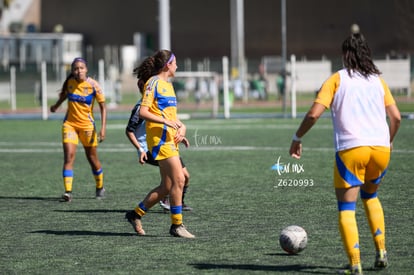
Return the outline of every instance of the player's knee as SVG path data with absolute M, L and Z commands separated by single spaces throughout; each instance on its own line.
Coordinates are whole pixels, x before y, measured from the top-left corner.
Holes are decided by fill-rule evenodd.
M 363 192 L 371 194 L 374 193 L 376 193 L 379 186 L 379 184 L 377 184 L 370 182 L 365 182 L 367 183 L 363 183 L 365 184 L 361 186 L 361 193 Z
M 185 182 L 185 177 L 182 173 L 181 175 L 177 175 L 175 180 L 175 184 L 181 188 L 183 188 L 185 184 L 186 180 Z
M 375 191 L 371 193 L 369 192 L 367 192 L 361 189 L 360 191 L 360 195 L 361 199 L 371 199 L 377 197 L 377 192 Z
M 338 210 L 339 211 L 355 211 L 356 209 L 356 201 L 349 202 L 345 202 L 339 201 L 337 202 Z

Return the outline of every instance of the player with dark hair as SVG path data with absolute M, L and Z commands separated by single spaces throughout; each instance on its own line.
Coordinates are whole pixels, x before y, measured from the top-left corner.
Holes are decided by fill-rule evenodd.
M 194 238 L 195 236 L 189 232 L 183 224 L 182 211 L 182 196 L 185 180 L 179 154 L 179 149 L 178 144 L 182 142 L 188 146 L 188 141 L 185 137 L 186 131 L 186 126 L 177 118 L 177 101 L 174 89 L 169 78 L 174 76 L 177 68 L 175 55 L 171 51 L 165 50 L 160 50 L 153 55 L 145 59 L 134 71 L 138 79 L 138 86 L 143 96 L 139 114 L 146 122 L 147 146 L 154 160 L 158 161 L 161 177 L 161 183 L 147 194 L 144 200 L 140 202 L 134 210 L 127 212 L 125 217 L 132 225 L 138 235 L 145 235 L 144 229 L 142 228 L 141 219 L 150 208 L 168 195 L 170 200 L 171 227 L 169 232 L 173 236 L 187 238 Z
M 333 120 L 335 149 L 334 182 L 339 214 L 339 227 L 346 253 L 348 257 L 350 266 L 341 273 L 346 274 L 362 274 L 358 228 L 355 215 L 357 199 L 359 193 L 362 200 L 373 238 L 376 249 L 375 268 L 385 268 L 388 264 L 388 260 L 385 243 L 385 224 L 382 206 L 378 198 L 377 190 L 386 173 L 390 158 L 394 138 L 399 128 L 401 118 L 399 110 L 387 85 L 380 76 L 380 72 L 372 61 L 370 49 L 363 35 L 359 33 L 353 33 L 342 43 L 342 53 L 344 68 L 333 74 L 322 86 L 312 106 L 294 135 L 289 152 L 293 158 L 300 158 L 302 153 L 301 139 L 316 122 L 326 108 L 330 108 Z M 386 118 L 388 115 L 389 125 Z
M 141 98 L 134 107 L 131 112 L 131 114 L 125 131 L 126 135 L 133 146 L 137 149 L 139 162 L 143 165 L 143 164 L 147 163 L 155 166 L 159 166 L 158 161 L 154 160 L 152 154 L 148 150 L 146 139 L 146 133 L 145 120 L 139 117 L 139 113 L 141 105 Z M 183 188 L 182 201 L 183 211 L 191 211 L 192 209 L 190 206 L 186 205 L 184 201 L 187 191 L 189 184 L 190 175 L 181 157 L 180 159 L 185 179 L 184 187 Z M 160 206 L 166 211 L 170 210 L 169 200 L 167 195 L 160 203 Z M 188 141 L 186 143 L 190 144 Z
M 81 58 L 75 58 L 71 65 L 71 72 L 64 82 L 58 99 L 56 103 L 50 107 L 50 112 L 55 112 L 60 105 L 68 98 L 68 107 L 62 127 L 62 134 L 64 155 L 63 174 L 63 179 L 65 191 L 62 198 L 69 203 L 72 199 L 73 168 L 78 142 L 80 140 L 84 148 L 87 159 L 91 167 L 95 179 L 96 191 L 96 198 L 103 198 L 105 190 L 104 187 L 102 166 L 97 153 L 98 137 L 93 114 L 93 110 L 95 99 L 98 103 L 100 108 L 101 120 L 101 126 L 99 134 L 99 143 L 105 139 L 106 127 L 106 114 L 105 97 L 97 81 L 87 76 L 88 69 L 85 59 Z

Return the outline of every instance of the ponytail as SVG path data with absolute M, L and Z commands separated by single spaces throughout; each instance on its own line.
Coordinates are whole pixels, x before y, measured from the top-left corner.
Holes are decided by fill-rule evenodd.
M 141 94 L 143 94 L 145 85 L 149 78 L 160 73 L 164 69 L 165 65 L 169 63 L 174 58 L 174 54 L 170 51 L 166 50 L 160 50 L 153 55 L 144 59 L 140 65 L 133 70 L 133 74 L 139 79 L 137 84 Z

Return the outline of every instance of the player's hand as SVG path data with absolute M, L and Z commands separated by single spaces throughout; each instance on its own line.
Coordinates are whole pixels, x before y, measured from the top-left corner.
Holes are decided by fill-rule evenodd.
M 177 130 L 178 129 L 183 125 L 178 121 L 165 120 L 164 123 L 165 124 L 168 126 L 173 128 Z
M 101 130 L 99 134 L 99 143 L 103 142 L 105 139 L 105 131 L 103 131 Z
M 184 135 L 180 134 L 178 130 L 174 137 L 174 140 L 175 144 L 178 144 L 182 142 L 185 144 L 183 141 L 185 139 L 186 139 Z
M 143 165 L 145 164 L 147 160 L 147 156 L 146 152 L 143 152 L 140 154 L 139 163 Z
M 54 113 L 57 109 L 56 105 L 52 105 L 51 107 L 50 105 L 50 112 Z
M 302 150 L 302 145 L 301 141 L 292 141 L 291 146 L 289 152 L 289 153 L 292 157 L 296 159 L 300 159 L 301 158 Z
M 190 143 L 186 137 L 185 136 L 181 142 L 185 145 L 186 149 L 187 148 L 190 146 Z

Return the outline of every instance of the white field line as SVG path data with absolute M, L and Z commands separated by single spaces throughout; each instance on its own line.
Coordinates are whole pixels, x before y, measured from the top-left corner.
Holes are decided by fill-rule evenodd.
M 243 124 L 234 124 L 222 123 L 219 121 L 212 121 L 215 123 L 207 123 L 205 122 L 201 125 L 197 125 L 190 123 L 186 125 L 187 130 L 195 130 L 199 129 L 208 130 L 237 130 L 244 129 L 248 130 L 257 129 L 265 129 L 288 130 L 296 130 L 299 126 L 300 123 L 297 123 L 297 125 L 289 124 L 279 124 L 276 122 L 272 122 L 268 124 L 264 125 L 262 123 L 258 124 L 251 123 L 247 122 Z M 332 130 L 333 126 L 330 124 L 316 124 L 311 130 Z M 125 130 L 126 124 L 107 124 L 107 130 Z M 413 129 L 414 125 L 401 125 L 400 128 Z
M 298 128 L 299 124 L 297 125 L 280 125 L 272 123 L 267 125 L 260 124 L 254 125 L 256 124 L 234 125 L 223 124 L 211 125 L 198 125 L 186 124 L 187 130 L 205 129 L 210 130 L 221 130 L 219 129 L 228 130 L 237 130 L 244 129 L 248 130 L 257 129 L 289 129 L 293 130 Z M 120 124 L 110 124 L 105 127 L 109 130 L 118 130 L 125 129 L 126 125 Z M 314 126 L 314 128 L 323 129 L 332 129 L 332 125 L 321 125 L 317 126 Z
M 20 143 L 18 142 L 0 142 L 0 148 L 0 153 L 63 153 L 61 143 L 31 142 Z M 223 151 L 284 151 L 288 152 L 288 147 L 256 146 L 223 146 L 219 145 L 215 146 L 199 145 L 201 146 L 192 146 L 188 148 L 181 148 L 182 151 Z M 110 144 L 106 143 L 98 147 L 99 152 L 121 153 L 130 152 L 135 152 L 135 149 L 130 144 Z M 332 152 L 334 151 L 332 147 L 318 147 L 312 148 L 304 147 L 304 151 L 327 152 Z M 414 150 L 393 150 L 393 153 L 404 154 L 413 154 Z M 78 150 L 83 150 L 82 146 L 78 145 Z

